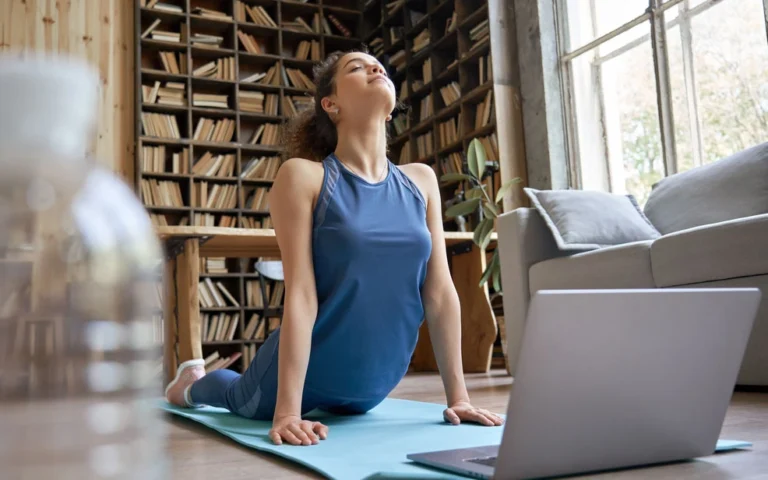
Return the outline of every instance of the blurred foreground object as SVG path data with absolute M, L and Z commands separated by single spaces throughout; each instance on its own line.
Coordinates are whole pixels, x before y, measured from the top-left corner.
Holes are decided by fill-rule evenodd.
M 164 283 L 160 246 L 145 211 L 133 192 L 114 174 L 97 166 L 87 155 L 95 130 L 99 93 L 99 75 L 84 63 L 59 57 L 25 59 L 0 55 L 0 473 L 2 479 L 166 479 L 164 423 L 153 403 L 162 397 L 162 335 L 160 294 Z

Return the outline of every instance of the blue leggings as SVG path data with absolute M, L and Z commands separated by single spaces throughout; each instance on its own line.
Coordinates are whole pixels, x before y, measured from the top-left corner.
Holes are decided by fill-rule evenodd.
M 276 406 L 279 329 L 270 335 L 256 354 L 250 365 L 242 375 L 232 370 L 226 369 L 215 370 L 195 382 L 190 388 L 189 397 L 192 403 L 224 408 L 243 417 L 259 420 L 272 420 Z M 318 393 L 305 386 L 302 397 L 301 415 L 318 408 L 336 414 L 360 414 L 368 411 L 380 403 L 384 398 L 365 400 L 349 400 Z

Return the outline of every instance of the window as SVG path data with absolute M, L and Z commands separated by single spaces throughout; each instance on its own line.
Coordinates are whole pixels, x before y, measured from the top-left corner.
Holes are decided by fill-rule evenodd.
M 641 204 L 645 203 L 654 183 L 665 176 L 722 158 L 768 139 L 768 0 L 556 0 L 555 4 L 570 165 L 573 187 L 633 194 Z

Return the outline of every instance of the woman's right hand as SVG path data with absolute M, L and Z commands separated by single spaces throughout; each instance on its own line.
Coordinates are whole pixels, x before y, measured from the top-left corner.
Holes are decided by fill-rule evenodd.
M 327 438 L 328 432 L 328 427 L 319 422 L 314 421 L 302 420 L 300 416 L 290 415 L 273 418 L 273 425 L 269 432 L 269 436 L 274 444 L 281 445 L 284 441 L 293 445 L 314 445 Z

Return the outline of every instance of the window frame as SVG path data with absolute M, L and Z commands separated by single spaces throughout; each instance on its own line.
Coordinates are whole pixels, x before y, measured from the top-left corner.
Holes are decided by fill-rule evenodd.
M 556 44 L 561 82 L 561 98 L 565 132 L 565 145 L 571 188 L 583 189 L 578 127 L 573 96 L 572 60 L 597 49 L 601 45 L 633 28 L 648 22 L 651 28 L 648 33 L 596 59 L 597 66 L 649 40 L 653 57 L 654 78 L 656 85 L 656 102 L 659 121 L 661 150 L 664 168 L 663 177 L 677 173 L 678 167 L 674 130 L 674 119 L 667 39 L 667 30 L 680 26 L 682 57 L 694 166 L 702 165 L 703 151 L 702 131 L 698 105 L 697 85 L 694 78 L 691 21 L 694 17 L 727 0 L 706 0 L 692 8 L 687 8 L 688 0 L 649 0 L 647 9 L 627 22 L 575 49 L 571 49 L 566 0 L 553 0 L 552 6 L 554 11 Z M 608 191 L 613 191 L 610 158 L 606 154 L 603 159 Z M 664 12 L 681 4 L 687 7 L 678 11 L 677 17 L 665 24 Z M 768 0 L 762 0 L 766 36 L 768 39 Z M 591 12 L 594 20 L 594 0 L 589 0 Z M 603 135 L 603 150 L 607 151 L 606 139 Z

